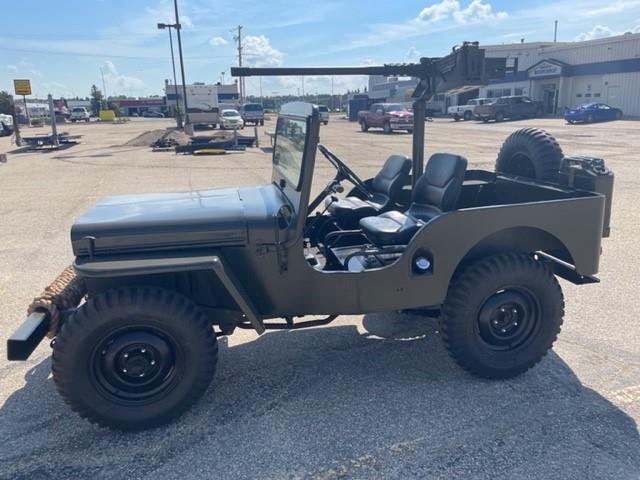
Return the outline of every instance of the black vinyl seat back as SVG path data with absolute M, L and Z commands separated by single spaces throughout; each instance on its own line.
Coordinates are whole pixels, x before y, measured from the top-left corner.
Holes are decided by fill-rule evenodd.
M 411 160 L 407 157 L 402 155 L 392 155 L 388 157 L 379 173 L 373 178 L 371 186 L 374 193 L 382 194 L 395 201 L 399 196 L 403 186 L 410 183 L 410 178 L 409 174 L 412 166 Z
M 429 158 L 425 171 L 416 183 L 412 196 L 412 203 L 407 213 L 414 218 L 427 221 L 438 215 L 455 209 L 461 192 L 468 160 L 462 156 L 446 153 L 435 153 Z

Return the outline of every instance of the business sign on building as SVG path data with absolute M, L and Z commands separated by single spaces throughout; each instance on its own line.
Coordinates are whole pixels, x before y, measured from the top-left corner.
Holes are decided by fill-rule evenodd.
M 14 89 L 16 95 L 31 95 L 31 91 L 30 80 L 26 79 L 14 79 Z
M 548 61 L 543 61 L 531 67 L 528 71 L 529 78 L 538 78 L 553 77 L 562 75 L 562 71 L 563 69 L 562 65 Z

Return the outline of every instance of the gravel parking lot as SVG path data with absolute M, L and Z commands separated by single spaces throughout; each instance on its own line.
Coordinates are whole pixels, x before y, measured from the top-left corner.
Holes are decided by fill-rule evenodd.
M 92 426 L 73 413 L 58 396 L 50 375 L 50 347 L 44 342 L 25 363 L 7 363 L 5 340 L 24 317 L 26 306 L 72 259 L 68 231 L 72 222 L 81 212 L 105 195 L 257 184 L 271 179 L 269 148 L 209 157 L 184 156 L 123 145 L 141 133 L 171 125 L 169 119 L 137 119 L 124 125 L 90 124 L 68 125 L 60 129 L 83 135 L 81 144 L 54 152 L 15 153 L 9 138 L 0 138 L 0 153 L 9 151 L 8 162 L 0 166 L 0 478 L 121 478 L 328 479 L 346 478 L 627 479 L 640 479 L 640 301 L 640 214 L 640 122 L 631 120 L 589 125 L 566 125 L 558 118 L 487 124 L 439 119 L 427 124 L 427 152 L 452 151 L 468 157 L 471 168 L 491 169 L 501 143 L 515 128 L 539 125 L 557 137 L 566 154 L 584 153 L 605 158 L 616 175 L 611 238 L 604 240 L 599 284 L 579 287 L 562 281 L 566 302 L 565 326 L 553 351 L 533 370 L 516 379 L 502 382 L 478 380 L 461 370 L 449 359 L 440 341 L 436 319 L 390 312 L 361 316 L 343 316 L 327 327 L 259 336 L 244 330 L 220 341 L 219 367 L 213 385 L 196 407 L 170 426 L 129 435 Z M 390 153 L 411 153 L 410 134 L 360 133 L 357 124 L 335 118 L 321 129 L 321 140 L 364 178 L 374 175 Z M 321 156 L 317 158 L 315 187 L 323 186 L 335 171 Z M 261 130 L 275 128 L 272 121 L 259 130 L 263 148 L 270 143 Z

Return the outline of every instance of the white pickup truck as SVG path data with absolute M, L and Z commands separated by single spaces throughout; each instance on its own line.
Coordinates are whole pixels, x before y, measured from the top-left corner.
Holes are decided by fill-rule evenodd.
M 9 115 L 0 114 L 0 136 L 12 134 L 14 130 L 13 117 Z
M 469 120 L 475 117 L 473 112 L 476 106 L 483 105 L 495 101 L 495 99 L 489 98 L 477 98 L 475 99 L 468 100 L 466 105 L 453 106 L 448 108 L 447 112 L 455 121 L 459 121 L 460 119 Z

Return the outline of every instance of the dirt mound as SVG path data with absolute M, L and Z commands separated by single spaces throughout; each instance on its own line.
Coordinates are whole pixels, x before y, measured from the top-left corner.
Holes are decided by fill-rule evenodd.
M 173 129 L 157 129 L 145 132 L 128 141 L 123 145 L 128 146 L 148 146 L 162 138 L 174 139 L 178 144 L 183 145 L 188 144 L 190 137 L 183 132 Z

